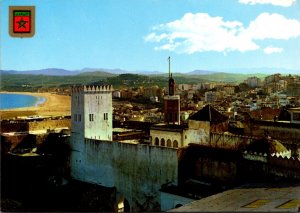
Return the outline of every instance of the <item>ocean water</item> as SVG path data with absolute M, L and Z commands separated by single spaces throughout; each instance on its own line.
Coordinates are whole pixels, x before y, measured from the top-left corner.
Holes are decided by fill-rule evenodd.
M 36 106 L 39 104 L 43 103 L 45 100 L 45 98 L 41 97 L 37 97 L 29 95 L 17 94 L 0 94 L 0 108 L 1 110 L 5 109 L 9 109 L 25 107 L 29 107 Z

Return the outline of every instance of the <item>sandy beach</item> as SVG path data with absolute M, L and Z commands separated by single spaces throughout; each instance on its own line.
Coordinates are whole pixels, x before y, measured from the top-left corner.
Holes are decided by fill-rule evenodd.
M 18 94 L 31 95 L 37 97 L 41 97 L 45 98 L 45 102 L 36 106 L 30 107 L 18 108 L 6 110 L 0 110 L 0 116 L 1 120 L 5 119 L 9 119 L 21 116 L 35 116 L 33 115 L 42 116 L 66 116 L 71 115 L 71 96 L 52 94 L 54 93 L 42 93 L 20 92 L 2 92 L 0 93 L 13 94 Z

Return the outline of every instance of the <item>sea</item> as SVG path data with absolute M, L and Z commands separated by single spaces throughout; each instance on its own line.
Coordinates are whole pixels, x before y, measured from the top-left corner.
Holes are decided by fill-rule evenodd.
M 5 110 L 17 108 L 26 107 L 31 107 L 36 106 L 44 102 L 45 102 L 46 99 L 43 97 L 37 97 L 29 95 L 19 94 L 9 94 L 1 93 L 0 96 L 0 110 Z

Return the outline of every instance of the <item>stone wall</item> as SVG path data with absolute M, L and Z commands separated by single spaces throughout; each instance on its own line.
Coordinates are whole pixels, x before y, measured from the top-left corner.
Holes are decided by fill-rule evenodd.
M 187 179 L 198 179 L 205 178 L 217 180 L 222 181 L 235 181 L 237 177 L 237 163 L 239 158 L 239 153 L 233 150 L 225 149 L 214 148 L 196 144 L 190 144 L 190 146 L 183 148 L 179 151 L 179 181 L 182 185 Z
M 1 133 L 12 132 L 22 132 L 27 131 L 46 130 L 52 130 L 58 128 L 66 128 L 70 129 L 71 123 L 70 124 L 70 119 L 58 119 L 52 120 L 44 119 L 46 120 L 32 121 L 12 121 L 6 122 L 2 121 L 1 124 Z
M 126 200 L 128 200 L 131 211 L 160 211 L 160 201 L 159 190 L 162 184 L 172 182 L 177 186 L 178 166 L 177 150 L 173 148 L 135 144 L 108 141 L 104 141 L 89 139 L 77 143 L 77 150 L 75 145 L 71 155 L 71 176 L 76 179 L 86 182 L 93 183 L 108 187 L 116 187 L 118 193 L 122 194 Z
M 63 119 L 61 120 L 47 120 L 31 122 L 28 123 L 29 127 L 29 131 L 42 130 L 52 130 L 58 128 L 66 128 L 70 129 L 70 124 L 71 126 L 70 119 Z
M 0 129 L 1 133 L 12 132 L 17 132 L 28 131 L 28 122 L 24 122 L 8 121 L 1 121 L 0 125 L 1 127 Z
M 243 146 L 249 145 L 249 144 L 258 138 L 245 136 L 229 134 L 219 133 L 211 133 L 210 135 L 210 139 L 209 146 L 214 147 L 230 149 L 237 150 Z
M 256 136 L 260 137 L 265 135 L 266 134 L 270 136 L 272 138 L 280 140 L 285 141 L 288 143 L 300 143 L 299 139 L 300 137 L 300 125 L 298 124 L 284 123 L 280 122 L 264 121 L 252 121 L 252 122 L 245 125 L 245 133 L 248 135 Z
M 236 150 L 225 149 L 203 146 L 195 144 L 191 144 L 190 146 L 179 150 L 179 182 L 182 183 L 189 179 L 208 178 L 226 182 L 245 181 L 247 182 L 252 181 L 261 181 L 284 180 L 300 180 L 300 159 L 291 157 L 280 157 L 268 155 L 264 153 L 250 153 L 246 152 L 242 153 Z
M 267 156 L 266 154 L 258 153 L 244 153 L 242 162 L 240 172 L 240 176 L 250 180 L 256 179 L 262 181 L 262 180 L 287 179 L 300 180 L 300 158 L 287 157 Z

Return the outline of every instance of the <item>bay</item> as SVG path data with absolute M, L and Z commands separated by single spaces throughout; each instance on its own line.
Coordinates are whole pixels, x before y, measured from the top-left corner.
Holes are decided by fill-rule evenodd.
M 1 93 L 0 96 L 0 109 L 3 110 L 7 110 L 16 108 L 27 107 L 37 106 L 39 104 L 43 103 L 45 100 L 45 98 L 41 97 L 37 97 L 29 95 L 21 94 L 9 94 Z

